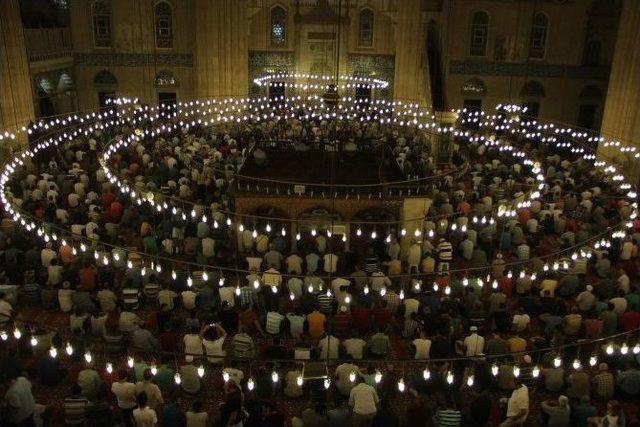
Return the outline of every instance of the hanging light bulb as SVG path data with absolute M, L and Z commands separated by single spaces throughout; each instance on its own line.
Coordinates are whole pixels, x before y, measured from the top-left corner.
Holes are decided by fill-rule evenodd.
M 426 367 L 423 371 L 423 376 L 424 380 L 429 380 L 431 377 L 431 373 L 428 367 Z
M 366 284 L 363 290 L 364 294 L 367 295 L 369 294 L 369 286 L 367 285 Z
M 640 354 L 640 343 L 636 343 L 633 348 L 632 350 L 633 354 Z
M 176 280 L 177 276 L 177 274 L 175 270 L 172 270 L 171 276 L 173 280 Z
M 278 287 L 274 285 L 272 285 L 271 288 L 272 293 L 277 294 L 278 290 Z
M 540 369 L 537 365 L 533 368 L 532 373 L 533 378 L 538 378 L 540 374 Z
M 386 287 L 382 287 L 380 290 L 380 296 L 383 297 L 385 296 L 387 289 L 386 291 Z
M 467 277 L 465 277 L 462 281 L 463 286 L 465 287 L 469 285 L 469 281 Z
M 150 370 L 150 371 L 153 376 L 157 375 L 157 367 L 155 364 L 151 365 Z
M 315 229 L 315 228 L 311 230 L 311 235 L 315 237 L 317 233 L 317 231 Z
M 577 370 L 580 369 L 581 365 L 580 359 L 575 358 L 572 364 L 573 369 Z
M 519 377 L 520 373 L 521 372 L 519 367 L 516 365 L 514 365 L 513 370 L 513 374 L 515 378 Z
M 206 271 L 203 271 L 202 276 L 203 281 L 208 281 L 209 277 Z
M 553 363 L 554 367 L 559 368 L 562 364 L 562 359 L 558 356 L 557 356 L 553 359 Z
M 608 355 L 612 355 L 614 352 L 614 348 L 612 344 L 608 344 L 605 350 L 606 354 Z
M 71 356 L 73 354 L 74 350 L 72 346 L 68 341 L 65 348 L 65 350 L 68 356 Z
M 34 336 L 32 336 L 30 340 L 30 343 L 32 347 L 33 347 L 37 346 L 38 342 L 37 338 Z
M 255 388 L 255 384 L 253 378 L 249 378 L 247 382 L 247 388 L 250 392 L 251 391 Z
M 499 367 L 494 363 L 491 368 L 491 371 L 493 376 L 497 376 L 499 371 Z
M 140 272 L 141 276 L 145 276 L 146 272 L 146 267 L 142 267 L 141 271 Z
M 349 375 L 349 380 L 351 383 L 355 382 L 356 378 L 356 374 L 353 370 Z
M 347 239 L 346 234 L 343 234 L 342 237 L 342 242 L 345 242 L 346 244 Z
M 229 373 L 227 371 L 223 371 L 222 378 L 223 376 L 223 380 L 225 383 L 229 381 L 230 377 Z
M 281 230 L 281 234 L 283 237 L 286 236 L 286 229 L 283 227 Z
M 273 372 L 272 370 L 271 378 L 273 383 L 277 383 L 279 380 L 279 376 L 278 372 L 274 370 Z
M 157 273 L 161 273 L 162 269 L 161 265 L 159 264 L 157 264 L 155 269 Z
M 112 363 L 107 363 L 105 367 L 106 372 L 109 374 L 111 374 L 113 371 L 113 367 Z
M 452 384 L 454 380 L 454 376 L 452 372 L 450 371 L 448 371 L 446 376 L 446 380 L 448 384 Z
M 382 373 L 378 370 L 377 369 L 374 376 L 374 380 L 376 384 L 379 384 L 381 382 L 382 378 Z
M 269 233 L 271 232 L 271 227 L 269 223 L 268 222 L 265 228 L 266 232 Z
M 91 353 L 87 351 L 84 355 L 85 360 L 87 363 L 91 363 L 92 359 L 92 357 Z
M 398 389 L 400 392 L 404 392 L 406 387 L 405 384 L 403 377 L 402 379 L 401 377 L 397 384 Z
M 238 228 L 240 232 L 243 232 L 244 230 L 244 226 L 243 224 L 239 224 L 239 227 Z
M 128 364 L 129 368 L 133 368 L 135 362 L 133 357 L 129 356 L 131 357 L 128 357 L 127 362 L 127 366 Z
M 187 279 L 187 285 L 188 287 L 192 287 L 193 285 L 193 280 L 191 276 L 190 275 Z
M 361 236 L 362 232 L 360 228 L 359 227 L 356 231 L 356 235 L 359 237 Z
M 597 356 L 596 355 L 592 355 L 589 360 L 589 365 L 592 367 L 598 364 Z
M 474 384 L 474 375 L 470 375 L 467 379 L 467 385 L 468 387 L 472 387 Z
M 323 384 L 325 389 L 329 389 L 331 385 L 331 380 L 329 378 L 325 378 Z
M 405 298 L 404 288 L 403 290 L 402 288 L 399 294 L 399 299 L 402 300 Z
M 55 358 L 57 357 L 58 353 L 57 349 L 56 348 L 52 346 L 49 350 L 49 353 L 50 357 Z
M 205 374 L 205 369 L 203 365 L 200 365 L 197 369 L 197 373 L 200 378 L 203 378 Z
M 626 342 L 625 343 L 624 342 L 620 348 L 620 352 L 622 355 L 626 355 L 629 351 L 629 348 Z
M 298 233 L 296 235 L 296 239 L 298 242 L 301 238 L 301 235 L 302 234 Z
M 371 237 L 372 239 L 376 239 L 377 238 L 377 234 L 375 230 L 373 232 L 372 230 Z
M 182 381 L 180 373 L 176 373 L 174 376 L 174 380 L 177 385 L 180 385 Z
M 419 229 L 415 229 L 414 234 L 415 237 L 419 237 L 421 235 L 421 231 Z
M 405 236 L 406 234 L 406 230 L 407 229 L 403 228 L 401 230 L 401 236 Z
M 252 236 L 254 239 L 257 238 L 258 235 L 257 230 L 254 229 L 252 233 Z
M 8 339 L 8 335 L 5 330 L 1 331 L 0 332 L 0 339 L 2 339 L 2 341 L 6 341 Z

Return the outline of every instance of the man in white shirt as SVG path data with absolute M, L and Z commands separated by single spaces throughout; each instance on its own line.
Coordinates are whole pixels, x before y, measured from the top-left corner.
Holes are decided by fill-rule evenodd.
M 196 307 L 196 303 L 197 293 L 189 289 L 187 289 L 181 293 L 183 306 L 185 309 L 190 311 L 195 309 Z
M 324 271 L 327 273 L 336 273 L 337 269 L 338 257 L 337 255 L 330 253 L 326 253 L 323 258 L 324 264 Z
M 347 339 L 343 341 L 343 345 L 345 350 L 345 353 L 350 356 L 354 359 L 358 360 L 363 358 L 363 351 L 366 345 L 366 341 L 360 338 L 353 337 Z
M 485 343 L 485 339 L 477 333 L 477 326 L 471 326 L 470 329 L 471 334 L 464 339 L 464 344 L 466 351 L 466 356 L 469 357 L 476 356 L 483 353 Z
M 111 391 L 116 397 L 118 406 L 122 413 L 126 423 L 128 420 L 130 425 L 133 409 L 137 407 L 136 398 L 136 389 L 134 383 L 127 381 L 128 377 L 127 369 L 122 368 L 119 372 L 118 377 L 119 377 L 118 381 L 114 382 L 111 387 Z
M 425 331 L 420 331 L 420 337 L 413 340 L 411 344 L 415 350 L 414 359 L 418 360 L 422 360 L 429 359 L 430 355 L 430 350 L 432 342 L 428 339 Z
M 336 368 L 335 372 L 335 376 L 336 386 L 340 392 L 344 396 L 349 396 L 352 388 L 354 388 L 356 384 L 356 378 L 361 375 L 360 370 L 358 366 L 350 363 L 342 363 Z
M 499 427 L 509 427 L 522 425 L 528 416 L 529 410 L 529 397 L 528 388 L 523 384 L 519 384 L 519 379 L 515 378 L 517 388 L 513 391 L 511 396 L 508 401 L 507 407 L 506 420 L 501 423 Z
M 329 359 L 337 359 L 339 355 L 340 340 L 336 337 L 331 335 L 327 335 L 319 341 L 318 346 L 320 353 L 320 359 L 324 360 Z
M 377 412 L 377 405 L 379 402 L 379 398 L 375 389 L 371 386 L 362 382 L 361 382 L 350 390 L 349 403 L 353 411 L 354 421 L 358 425 L 369 425 Z
M 303 261 L 301 257 L 294 252 L 286 258 L 285 262 L 288 274 L 293 274 L 302 275 L 302 263 Z

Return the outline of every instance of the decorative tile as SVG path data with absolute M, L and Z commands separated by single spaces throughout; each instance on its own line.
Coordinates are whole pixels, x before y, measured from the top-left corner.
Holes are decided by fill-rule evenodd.
M 449 69 L 450 73 L 456 74 L 507 76 L 553 77 L 579 78 L 598 79 L 608 79 L 609 73 L 609 67 L 594 67 L 576 66 L 556 64 L 495 62 L 488 61 L 468 60 L 454 60 L 450 62 Z
M 153 54 L 131 53 L 74 53 L 74 61 L 76 65 L 93 66 L 128 66 L 132 67 L 154 65 L 162 66 L 189 67 L 193 67 L 193 56 L 190 54 L 177 54 L 169 53 Z

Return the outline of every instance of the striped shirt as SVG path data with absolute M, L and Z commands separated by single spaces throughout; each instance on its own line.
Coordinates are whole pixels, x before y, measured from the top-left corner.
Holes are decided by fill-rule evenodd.
M 65 399 L 63 404 L 65 413 L 65 420 L 67 425 L 83 425 L 87 418 L 87 409 L 89 405 L 89 401 L 83 397 L 70 397 Z
M 327 293 L 320 293 L 317 298 L 320 309 L 323 313 L 327 314 L 331 314 L 333 311 L 333 307 L 334 299 L 333 295 L 327 295 Z
M 437 248 L 438 256 L 440 261 L 451 261 L 452 259 L 452 244 L 447 241 L 443 241 L 438 244 Z
M 280 334 L 280 327 L 282 322 L 286 317 L 281 314 L 275 311 L 271 311 L 267 313 L 266 322 L 266 332 L 270 334 Z
M 246 359 L 254 357 L 256 352 L 255 349 L 255 345 L 252 339 L 248 334 L 244 333 L 239 333 L 234 336 L 232 341 L 233 353 L 235 357 L 240 358 Z
M 436 415 L 438 427 L 459 427 L 461 424 L 461 415 L 460 411 L 448 409 L 443 410 L 439 410 Z
M 240 288 L 240 297 L 241 307 L 249 307 L 253 306 L 256 302 L 256 297 L 255 292 L 252 286 L 244 286 Z

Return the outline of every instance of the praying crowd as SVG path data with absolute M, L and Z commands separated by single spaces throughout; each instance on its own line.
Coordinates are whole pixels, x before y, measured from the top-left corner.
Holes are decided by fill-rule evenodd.
M 0 232 L 0 363 L 4 397 L 0 425 L 251 426 L 519 426 L 523 425 L 624 427 L 640 424 L 637 414 L 640 385 L 640 290 L 638 283 L 639 220 L 633 218 L 624 238 L 610 240 L 610 233 L 629 218 L 633 208 L 615 181 L 575 154 L 515 137 L 510 142 L 541 164 L 542 186 L 512 151 L 481 143 L 481 139 L 456 136 L 452 146 L 454 167 L 466 166 L 460 177 L 442 174 L 428 188 L 429 205 L 414 229 L 403 229 L 401 222 L 385 224 L 350 223 L 346 236 L 328 233 L 330 222 L 317 228 L 285 219 L 233 215 L 233 178 L 253 142 L 282 138 L 318 148 L 337 139 L 357 150 L 388 145 L 406 177 L 426 177 L 439 174 L 427 136 L 410 127 L 382 126 L 377 122 L 301 118 L 214 126 L 175 127 L 156 136 L 147 135 L 111 155 L 105 164 L 142 197 L 149 191 L 160 210 L 134 199 L 111 182 L 100 165 L 100 151 L 111 142 L 126 139 L 136 131 L 126 124 L 98 130 L 72 144 L 38 154 L 8 183 L 10 200 L 59 239 L 46 242 L 5 215 Z M 482 127 L 466 129 L 474 136 L 490 136 Z M 518 202 L 514 215 L 503 215 L 505 209 Z M 534 191 L 541 196 L 523 204 Z

